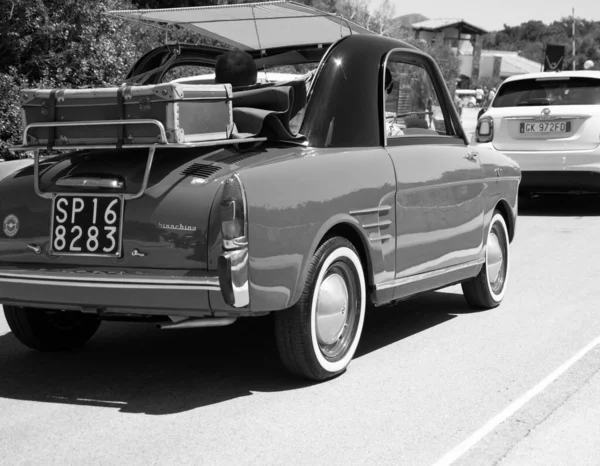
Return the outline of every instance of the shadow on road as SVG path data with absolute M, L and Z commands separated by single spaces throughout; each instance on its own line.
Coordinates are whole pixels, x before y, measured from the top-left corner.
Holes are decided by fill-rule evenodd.
M 524 216 L 558 216 L 573 217 L 596 216 L 600 215 L 600 195 L 556 194 L 547 194 L 532 198 L 523 196 L 519 198 L 519 215 Z
M 174 414 L 261 392 L 273 392 L 299 389 L 311 385 L 286 374 L 278 359 L 271 316 L 240 321 L 229 327 L 207 329 L 160 331 L 148 324 L 104 323 L 97 335 L 81 350 L 56 353 L 40 353 L 26 349 L 9 333 L 0 337 L 0 397 L 20 400 L 115 408 L 125 413 L 143 413 L 153 415 Z M 392 306 L 370 309 L 367 315 L 362 339 L 356 357 L 360 357 L 447 321 L 469 310 L 462 295 L 440 292 L 435 292 Z

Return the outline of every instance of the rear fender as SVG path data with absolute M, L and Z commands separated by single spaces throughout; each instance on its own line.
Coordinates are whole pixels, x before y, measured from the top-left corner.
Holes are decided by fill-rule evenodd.
M 360 244 L 354 244 L 361 257 L 364 254 L 366 261 L 363 265 L 365 276 L 365 280 L 368 286 L 373 285 L 375 278 L 373 272 L 372 257 L 368 246 L 370 241 L 362 229 L 358 220 L 354 217 L 344 214 L 339 214 L 334 216 L 319 229 L 314 238 L 310 248 L 304 256 L 298 279 L 291 294 L 291 298 L 286 307 L 294 305 L 299 299 L 302 293 L 307 280 L 309 270 L 312 259 L 319 247 L 330 233 L 340 226 L 348 226 L 353 229 L 360 239 Z

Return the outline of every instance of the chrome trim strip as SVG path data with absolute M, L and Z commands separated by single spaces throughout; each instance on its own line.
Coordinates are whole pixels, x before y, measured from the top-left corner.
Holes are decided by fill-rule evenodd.
M 484 181 L 487 182 L 506 181 L 520 181 L 522 177 L 516 176 L 500 176 L 498 177 L 493 177 L 485 178 Z
M 81 288 L 104 288 L 108 290 L 113 289 L 123 289 L 138 290 L 142 289 L 153 290 L 157 289 L 170 291 L 181 290 L 188 290 L 192 289 L 198 291 L 220 291 L 220 286 L 204 285 L 168 284 L 149 284 L 127 283 L 105 283 L 89 281 L 87 282 L 68 281 L 40 279 L 24 280 L 22 277 L 13 279 L 0 277 L 0 284 L 18 284 L 23 285 L 24 283 L 37 286 L 50 285 L 60 286 L 68 288 L 78 287 Z
M 131 125 L 152 124 L 158 127 L 160 134 L 160 143 L 167 144 L 168 142 L 164 125 L 159 121 L 155 119 L 131 119 L 127 120 L 102 120 L 80 121 L 45 122 L 30 123 L 25 128 L 23 132 L 23 145 L 27 147 L 27 139 L 28 133 L 31 128 L 55 128 L 81 126 L 99 126 L 122 125 Z M 48 149 L 47 145 L 43 148 Z M 56 149 L 56 146 L 51 147 Z
M 391 220 L 386 220 L 378 222 L 369 224 L 364 224 L 363 223 L 362 228 L 367 229 L 381 227 L 383 227 L 391 225 Z
M 12 270 L 10 271 L 0 271 L 0 282 L 4 283 L 12 281 L 16 281 L 21 283 L 28 282 L 40 281 L 47 284 L 54 282 L 67 282 L 72 285 L 79 283 L 86 283 L 92 286 L 101 285 L 106 285 L 120 287 L 130 287 L 135 286 L 167 288 L 181 288 L 198 287 L 202 289 L 216 290 L 220 290 L 218 277 L 187 278 L 181 277 L 164 278 L 154 277 L 144 277 L 136 276 L 100 274 L 91 272 L 66 272 L 40 271 L 32 272 Z
M 125 144 L 122 149 L 137 148 L 161 147 L 172 148 L 184 148 L 207 147 L 232 145 L 236 145 L 250 143 L 264 142 L 268 138 L 258 138 L 228 139 L 185 143 L 145 144 Z M 117 149 L 116 144 L 98 144 L 74 145 L 54 145 L 53 150 L 78 150 L 101 149 Z M 43 145 L 15 145 L 8 148 L 12 151 L 24 151 L 47 150 L 47 146 Z
M 479 265 L 485 263 L 485 258 L 481 258 L 479 259 L 449 267 L 432 271 L 410 276 L 392 280 L 376 285 L 376 290 L 381 290 L 400 286 L 443 275 L 467 268 Z
M 385 212 L 389 211 L 392 207 L 387 205 L 377 207 L 364 209 L 354 210 L 349 212 L 351 216 L 352 215 L 355 216 L 369 214 L 374 213 Z
M 57 186 L 91 188 L 103 188 L 122 189 L 124 186 L 124 182 L 114 178 L 88 177 L 71 177 L 60 179 L 55 183 Z
M 383 241 L 387 240 L 392 239 L 392 236 L 389 234 L 385 234 L 387 235 L 377 235 L 369 237 L 369 241 Z
M 150 145 L 152 146 L 147 146 L 149 150 L 144 174 L 140 190 L 134 194 L 125 193 L 121 194 L 125 200 L 131 200 L 139 198 L 145 193 L 148 183 L 151 169 L 157 145 Z M 34 189 L 37 195 L 46 199 L 52 199 L 57 193 L 41 191 L 39 176 L 39 165 L 40 159 L 39 150 L 34 150 Z M 69 195 L 74 195 L 77 193 L 65 193 Z

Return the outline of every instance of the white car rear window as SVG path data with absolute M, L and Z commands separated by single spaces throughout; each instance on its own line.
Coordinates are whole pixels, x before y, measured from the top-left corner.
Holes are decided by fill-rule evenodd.
M 505 83 L 499 88 L 498 94 L 494 100 L 492 106 L 500 107 L 535 106 L 569 105 L 600 105 L 600 79 L 576 77 L 559 77 L 555 79 L 542 78 L 517 80 Z

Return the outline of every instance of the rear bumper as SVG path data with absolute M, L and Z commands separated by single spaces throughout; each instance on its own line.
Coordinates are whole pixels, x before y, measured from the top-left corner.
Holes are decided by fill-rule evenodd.
M 225 301 L 217 272 L 191 276 L 182 273 L 178 276 L 158 275 L 151 276 L 134 271 L 64 269 L 28 268 L 4 268 L 0 269 L 0 304 L 70 310 L 98 313 L 126 313 L 130 314 L 195 316 L 216 315 L 243 315 L 251 313 L 248 308 L 237 308 L 230 305 Z
M 576 151 L 499 151 L 517 162 L 523 172 L 532 171 L 540 172 L 547 171 L 565 171 L 600 172 L 600 149 Z
M 520 187 L 520 191 L 543 192 L 571 192 L 575 191 L 584 192 L 592 192 L 596 193 L 600 192 L 600 171 L 584 171 L 562 170 L 560 171 L 523 171 Z
M 519 187 L 519 191 L 560 192 L 576 191 L 587 192 L 600 192 L 600 149 L 576 151 L 501 151 L 493 147 L 490 143 L 482 144 L 509 157 L 520 165 L 522 178 Z

